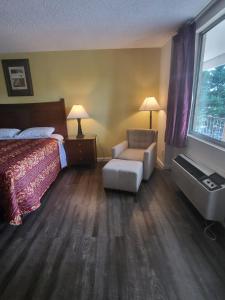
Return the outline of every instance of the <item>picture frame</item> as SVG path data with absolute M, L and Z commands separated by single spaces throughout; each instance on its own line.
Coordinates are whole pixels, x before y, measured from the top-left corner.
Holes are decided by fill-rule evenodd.
M 29 64 L 29 60 L 27 59 L 6 59 L 2 60 L 2 65 L 6 84 L 8 95 L 9 96 L 33 96 L 33 88 L 32 81 Z

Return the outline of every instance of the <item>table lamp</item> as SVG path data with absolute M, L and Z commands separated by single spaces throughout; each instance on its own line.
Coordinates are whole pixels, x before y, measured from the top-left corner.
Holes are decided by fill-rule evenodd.
M 152 129 L 152 111 L 159 111 L 161 109 L 155 97 L 146 97 L 144 101 L 139 109 L 139 111 L 149 111 L 150 113 L 150 129 Z
M 89 118 L 89 117 L 88 113 L 87 113 L 82 105 L 73 105 L 73 106 L 70 112 L 67 117 L 67 119 L 77 119 L 78 125 L 77 138 L 83 138 L 84 136 L 82 132 L 81 123 L 81 119 L 85 119 Z

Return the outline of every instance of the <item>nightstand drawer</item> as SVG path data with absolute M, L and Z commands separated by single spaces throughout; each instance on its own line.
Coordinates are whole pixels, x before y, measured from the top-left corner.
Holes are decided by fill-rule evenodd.
M 75 151 L 75 156 L 76 154 L 77 159 L 84 159 L 90 156 L 91 154 L 92 156 L 92 152 L 91 149 L 76 148 L 74 151 Z
M 90 146 L 91 148 L 93 143 L 90 141 L 86 140 L 82 142 L 79 141 L 75 143 L 74 142 L 74 147 L 80 150 L 86 150 L 90 148 Z
M 66 151 L 69 165 L 95 165 L 97 160 L 96 153 L 96 139 L 95 137 L 91 138 L 86 137 L 82 139 L 70 138 L 66 140 Z

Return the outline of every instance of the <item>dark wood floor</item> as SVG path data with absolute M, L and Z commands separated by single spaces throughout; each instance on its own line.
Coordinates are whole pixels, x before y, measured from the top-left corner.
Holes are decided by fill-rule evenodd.
M 69 169 L 63 172 L 46 195 L 42 207 L 37 211 L 25 217 L 23 226 L 13 227 L 1 222 L 0 227 L 0 300 L 31 300 L 35 299 L 46 300 L 74 300 L 113 300 L 157 300 L 161 299 L 202 300 L 225 299 L 225 236 L 223 226 L 216 226 L 217 241 L 211 241 L 203 235 L 203 220 L 181 193 L 177 193 L 175 187 L 171 182 L 169 172 L 156 170 L 149 182 L 142 184 L 140 191 L 136 197 L 130 194 L 109 191 L 105 192 L 102 186 L 101 171 L 101 164 L 94 170 L 79 170 Z

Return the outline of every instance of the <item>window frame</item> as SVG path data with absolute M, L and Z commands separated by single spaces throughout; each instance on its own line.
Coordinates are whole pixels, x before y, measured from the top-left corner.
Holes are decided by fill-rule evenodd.
M 195 111 L 198 94 L 199 89 L 198 89 L 200 82 L 200 70 L 202 70 L 202 64 L 203 60 L 202 58 L 204 54 L 203 52 L 204 48 L 204 42 L 205 42 L 204 38 L 205 34 L 221 22 L 225 20 L 225 14 L 222 15 L 222 16 L 217 19 L 205 28 L 200 31 L 196 33 L 196 50 L 195 63 L 194 70 L 193 87 L 193 91 L 191 108 L 189 122 L 188 136 L 192 136 L 198 138 L 198 139 L 204 141 L 209 142 L 213 145 L 211 146 L 217 145 L 221 147 L 225 148 L 225 141 L 220 141 L 206 135 L 198 133 L 193 130 L 194 120 Z

